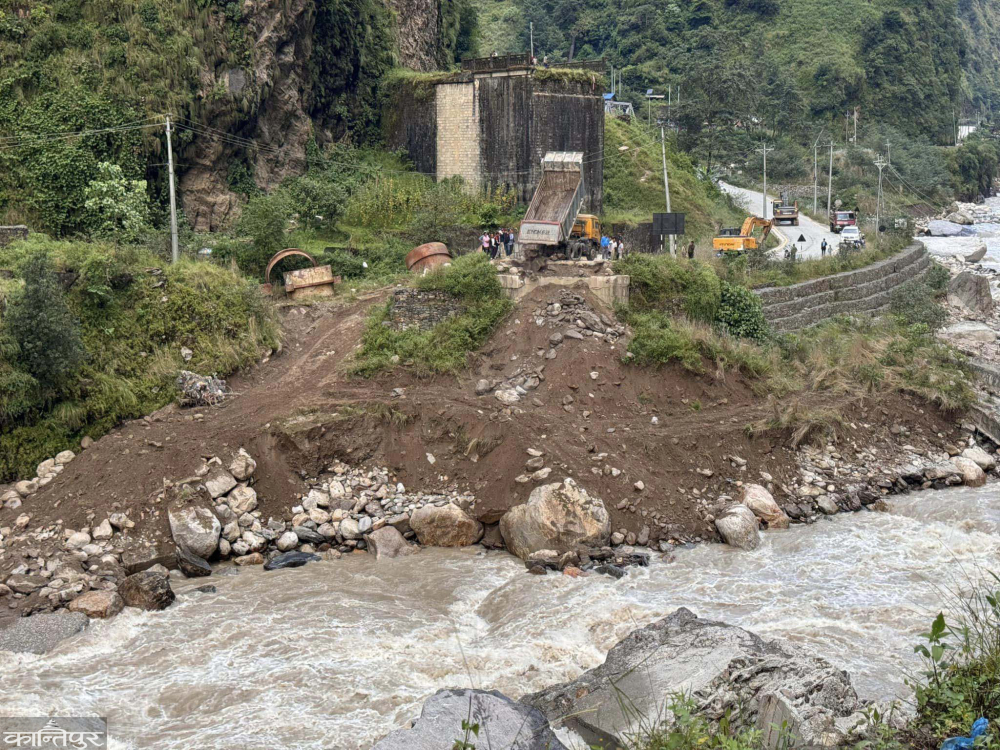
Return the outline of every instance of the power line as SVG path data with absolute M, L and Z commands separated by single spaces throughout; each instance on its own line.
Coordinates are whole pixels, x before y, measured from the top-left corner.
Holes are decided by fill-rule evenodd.
M 14 136 L 0 137 L 0 147 L 16 148 L 22 146 L 32 145 L 94 135 L 140 130 L 163 127 L 162 119 L 158 122 L 152 122 L 145 124 L 135 124 L 146 121 L 136 121 L 136 123 L 97 129 L 32 136 Z

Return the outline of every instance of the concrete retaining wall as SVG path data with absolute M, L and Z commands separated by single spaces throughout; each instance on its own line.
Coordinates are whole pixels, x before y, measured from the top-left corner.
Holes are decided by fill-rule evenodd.
M 754 291 L 762 298 L 765 318 L 776 332 L 785 332 L 806 328 L 840 314 L 877 314 L 887 309 L 892 291 L 905 282 L 923 275 L 932 262 L 923 245 L 918 241 L 895 256 L 864 268 L 785 287 L 770 287 Z
M 27 227 L 22 225 L 14 226 L 0 226 L 0 247 L 7 245 L 15 241 L 20 240 L 27 239 L 29 231 Z

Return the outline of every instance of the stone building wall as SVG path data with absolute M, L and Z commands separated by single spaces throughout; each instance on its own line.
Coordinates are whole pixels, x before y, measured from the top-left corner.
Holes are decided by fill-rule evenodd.
M 458 175 L 472 188 L 504 185 L 514 188 L 520 201 L 529 202 L 540 178 L 542 156 L 549 151 L 578 151 L 584 153 L 585 210 L 600 214 L 603 201 L 604 114 L 600 87 L 595 83 L 539 77 L 527 68 L 500 72 L 451 74 L 434 81 L 418 80 L 400 82 L 389 95 L 383 118 L 385 140 L 391 147 L 404 149 L 418 170 L 435 174 L 439 180 Z
M 27 239 L 29 231 L 27 227 L 22 225 L 14 226 L 0 226 L 0 247 L 8 245 L 17 240 Z
M 910 279 L 922 276 L 930 266 L 931 260 L 922 243 L 916 242 L 894 257 L 863 268 L 786 287 L 773 287 L 755 290 L 762 300 L 764 315 L 774 330 L 778 332 L 794 331 L 812 326 L 836 315 L 861 313 L 876 314 L 887 310 L 893 290 Z
M 394 293 L 388 323 L 395 330 L 404 330 L 415 327 L 425 331 L 439 323 L 461 313 L 464 308 L 456 298 L 447 292 L 410 289 L 397 289 Z
M 482 171 L 480 156 L 479 103 L 477 92 L 477 80 L 439 84 L 436 88 L 436 171 L 438 181 L 455 176 L 461 176 L 469 188 L 474 190 L 480 188 Z

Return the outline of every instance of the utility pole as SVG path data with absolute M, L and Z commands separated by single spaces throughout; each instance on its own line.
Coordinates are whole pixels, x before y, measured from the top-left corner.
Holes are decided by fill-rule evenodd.
M 822 129 L 814 143 L 814 200 L 813 209 L 814 215 L 817 211 L 818 201 L 818 142 L 824 133 Z
M 179 255 L 177 221 L 176 210 L 174 165 L 173 162 L 171 133 L 172 131 L 170 118 L 169 114 L 166 118 L 166 134 L 168 157 L 168 172 L 170 215 L 171 245 L 172 261 L 175 265 L 179 260 Z
M 858 112 L 858 108 L 859 107 L 855 106 L 853 116 L 854 123 L 853 140 L 854 144 L 857 145 L 857 132 Z
M 756 151 L 763 154 L 763 192 L 762 199 L 763 207 L 762 218 L 766 220 L 767 218 L 767 168 L 766 157 L 768 152 L 775 149 L 772 147 L 768 147 L 766 143 L 762 143 L 762 147 Z
M 663 124 L 661 124 L 661 148 L 663 168 L 663 173 L 667 213 L 671 213 L 671 208 L 669 187 L 666 158 L 665 153 L 665 132 Z M 676 257 L 675 240 L 675 235 L 669 235 L 670 241 L 670 253 L 671 257 Z
M 833 145 L 832 138 L 829 147 L 830 151 L 829 158 L 828 183 L 828 197 L 827 210 L 828 220 L 831 213 L 832 207 L 832 178 L 833 156 Z
M 880 212 L 882 201 L 882 182 L 883 170 L 887 163 L 881 156 L 878 156 L 874 163 L 879 171 L 879 177 L 876 210 L 876 225 L 875 229 L 877 238 L 879 237 L 880 217 Z
M 535 57 L 534 55 L 533 36 L 533 21 L 529 23 L 530 47 L 530 56 L 529 63 L 533 65 Z
M 885 143 L 887 147 L 887 165 L 891 167 L 891 144 L 889 140 L 886 140 Z

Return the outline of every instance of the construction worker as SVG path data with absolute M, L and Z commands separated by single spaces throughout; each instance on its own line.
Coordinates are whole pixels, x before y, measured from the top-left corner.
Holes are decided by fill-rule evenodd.
M 608 236 L 603 233 L 600 242 L 602 257 L 605 260 L 610 260 L 610 254 L 609 250 L 610 240 Z

